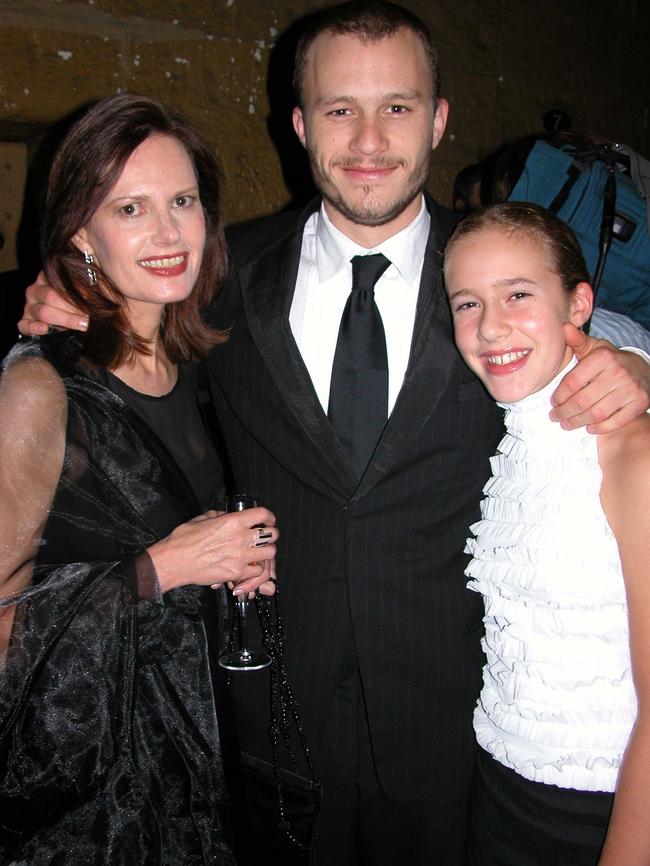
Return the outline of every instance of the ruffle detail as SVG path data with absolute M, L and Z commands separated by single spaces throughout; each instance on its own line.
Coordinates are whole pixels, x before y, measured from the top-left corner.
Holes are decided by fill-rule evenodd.
M 526 644 L 512 640 L 514 647 L 505 642 L 499 644 L 499 654 L 494 652 L 487 638 L 484 644 L 488 664 L 484 676 L 486 699 L 489 693 L 494 705 L 501 704 L 511 707 L 529 707 L 522 715 L 533 715 L 538 718 L 552 716 L 558 718 L 573 714 L 574 719 L 582 718 L 583 723 L 603 724 L 612 715 L 636 706 L 635 694 L 630 670 L 624 667 L 623 653 L 616 653 L 609 656 L 603 651 L 596 653 L 592 665 L 585 657 L 575 661 L 570 654 L 576 642 L 566 649 L 569 661 L 549 652 L 549 659 L 539 657 L 532 660 L 525 655 Z
M 588 610 L 596 610 L 606 604 L 627 610 L 622 584 L 622 578 L 615 564 L 603 562 L 596 557 L 589 557 L 570 563 L 559 553 L 552 551 L 531 551 L 521 548 L 506 559 L 494 560 L 489 557 L 501 553 L 500 548 L 468 543 L 465 551 L 474 555 L 464 574 L 473 579 L 468 584 L 469 588 L 479 591 L 485 596 L 518 599 L 525 605 L 536 603 L 549 608 L 580 608 Z M 577 573 L 578 579 L 572 580 Z M 590 594 L 591 590 L 599 595 Z
M 550 396 L 558 380 L 539 393 L 506 408 L 506 432 L 491 463 L 493 476 L 485 486 L 480 520 L 472 526 L 465 551 L 473 556 L 466 570 L 469 588 L 482 594 L 485 602 L 484 685 L 474 719 L 479 744 L 498 760 L 528 779 L 583 790 L 614 791 L 618 767 L 636 716 L 636 699 L 631 673 L 626 597 L 617 544 L 600 504 L 601 473 L 596 438 L 583 430 L 565 431 L 549 420 Z
M 507 730 L 501 732 L 477 709 L 474 721 L 478 744 L 497 760 L 514 770 L 520 775 L 529 780 L 577 790 L 614 792 L 622 755 L 628 738 L 617 736 L 617 731 L 608 729 L 604 733 L 611 736 L 612 748 L 606 748 L 587 740 L 573 746 L 551 744 L 542 739 L 540 746 L 537 738 L 543 737 L 546 727 L 532 720 L 524 720 L 519 727 L 519 735 Z M 569 733 L 576 725 L 561 726 L 555 723 L 555 730 Z

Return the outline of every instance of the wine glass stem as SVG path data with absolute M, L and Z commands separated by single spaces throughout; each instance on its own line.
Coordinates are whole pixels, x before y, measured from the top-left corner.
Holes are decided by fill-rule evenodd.
M 237 600 L 237 608 L 239 620 L 239 647 L 240 651 L 246 650 L 248 646 L 248 599 L 244 597 L 239 597 Z

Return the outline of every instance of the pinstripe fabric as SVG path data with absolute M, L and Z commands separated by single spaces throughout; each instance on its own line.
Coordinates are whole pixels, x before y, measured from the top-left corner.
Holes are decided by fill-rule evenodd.
M 633 347 L 641 349 L 650 355 L 650 332 L 637 322 L 620 313 L 597 307 L 593 311 L 590 330 L 591 336 L 609 340 L 612 344 L 618 347 Z
M 351 648 L 356 645 L 378 775 L 386 795 L 400 802 L 415 790 L 431 802 L 461 799 L 467 795 L 473 760 L 472 709 L 479 689 L 481 605 L 465 587 L 463 546 L 469 524 L 476 516 L 481 490 L 502 425 L 501 416 L 457 354 L 452 342 L 446 302 L 440 289 L 439 254 L 453 219 L 431 201 L 432 230 L 426 255 L 409 366 L 403 388 L 373 458 L 358 486 L 318 401 L 289 329 L 288 318 L 305 216 L 271 218 L 232 234 L 233 273 L 214 313 L 216 324 L 233 328 L 229 342 L 214 349 L 209 365 L 213 392 L 236 485 L 253 491 L 276 513 L 281 533 L 278 562 L 279 589 L 285 625 L 288 669 L 302 708 L 307 735 L 318 759 L 324 713 L 334 685 L 349 664 Z M 246 750 L 263 755 L 268 701 L 265 676 L 235 678 L 238 718 Z

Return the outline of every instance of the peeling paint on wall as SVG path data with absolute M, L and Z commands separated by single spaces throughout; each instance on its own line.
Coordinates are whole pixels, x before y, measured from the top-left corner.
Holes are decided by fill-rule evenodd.
M 91 99 L 117 90 L 141 92 L 166 101 L 200 122 L 201 130 L 220 153 L 227 180 L 226 219 L 237 219 L 282 206 L 287 200 L 280 157 L 267 136 L 268 97 L 274 91 L 266 86 L 267 64 L 286 29 L 301 15 L 322 7 L 324 0 L 269 3 L 262 0 L 176 0 L 175 4 L 149 0 L 0 0 L 0 125 L 4 125 L 7 140 L 24 140 Z M 647 95 L 625 86 L 627 81 L 645 81 L 650 73 L 650 59 L 640 59 L 643 32 L 642 3 L 628 1 L 618 13 L 607 0 L 592 0 L 587 24 L 580 5 L 551 0 L 541 6 L 497 0 L 461 0 L 453 5 L 440 0 L 408 0 L 408 6 L 434 27 L 439 43 L 445 96 L 452 102 L 451 124 L 433 159 L 429 188 L 444 204 L 448 199 L 453 177 L 461 166 L 474 161 L 505 138 L 539 127 L 544 110 L 561 99 L 579 127 L 618 137 L 641 152 L 650 148 L 650 121 Z

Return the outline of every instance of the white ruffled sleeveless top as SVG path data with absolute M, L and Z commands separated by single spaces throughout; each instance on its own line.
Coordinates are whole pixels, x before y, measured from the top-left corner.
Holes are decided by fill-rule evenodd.
M 636 700 L 631 675 L 626 598 L 617 544 L 600 504 L 601 471 L 598 463 L 597 438 L 583 430 L 565 431 L 549 420 L 550 396 L 569 366 L 544 389 L 516 403 L 504 405 L 507 432 L 491 462 L 493 475 L 484 489 L 480 521 L 470 528 L 476 537 L 468 540 L 466 551 L 474 556 L 465 573 L 471 578 L 467 586 L 485 596 L 485 622 L 483 687 L 473 720 L 479 744 L 495 758 L 527 779 L 580 790 L 613 792 L 621 759 L 636 716 Z

